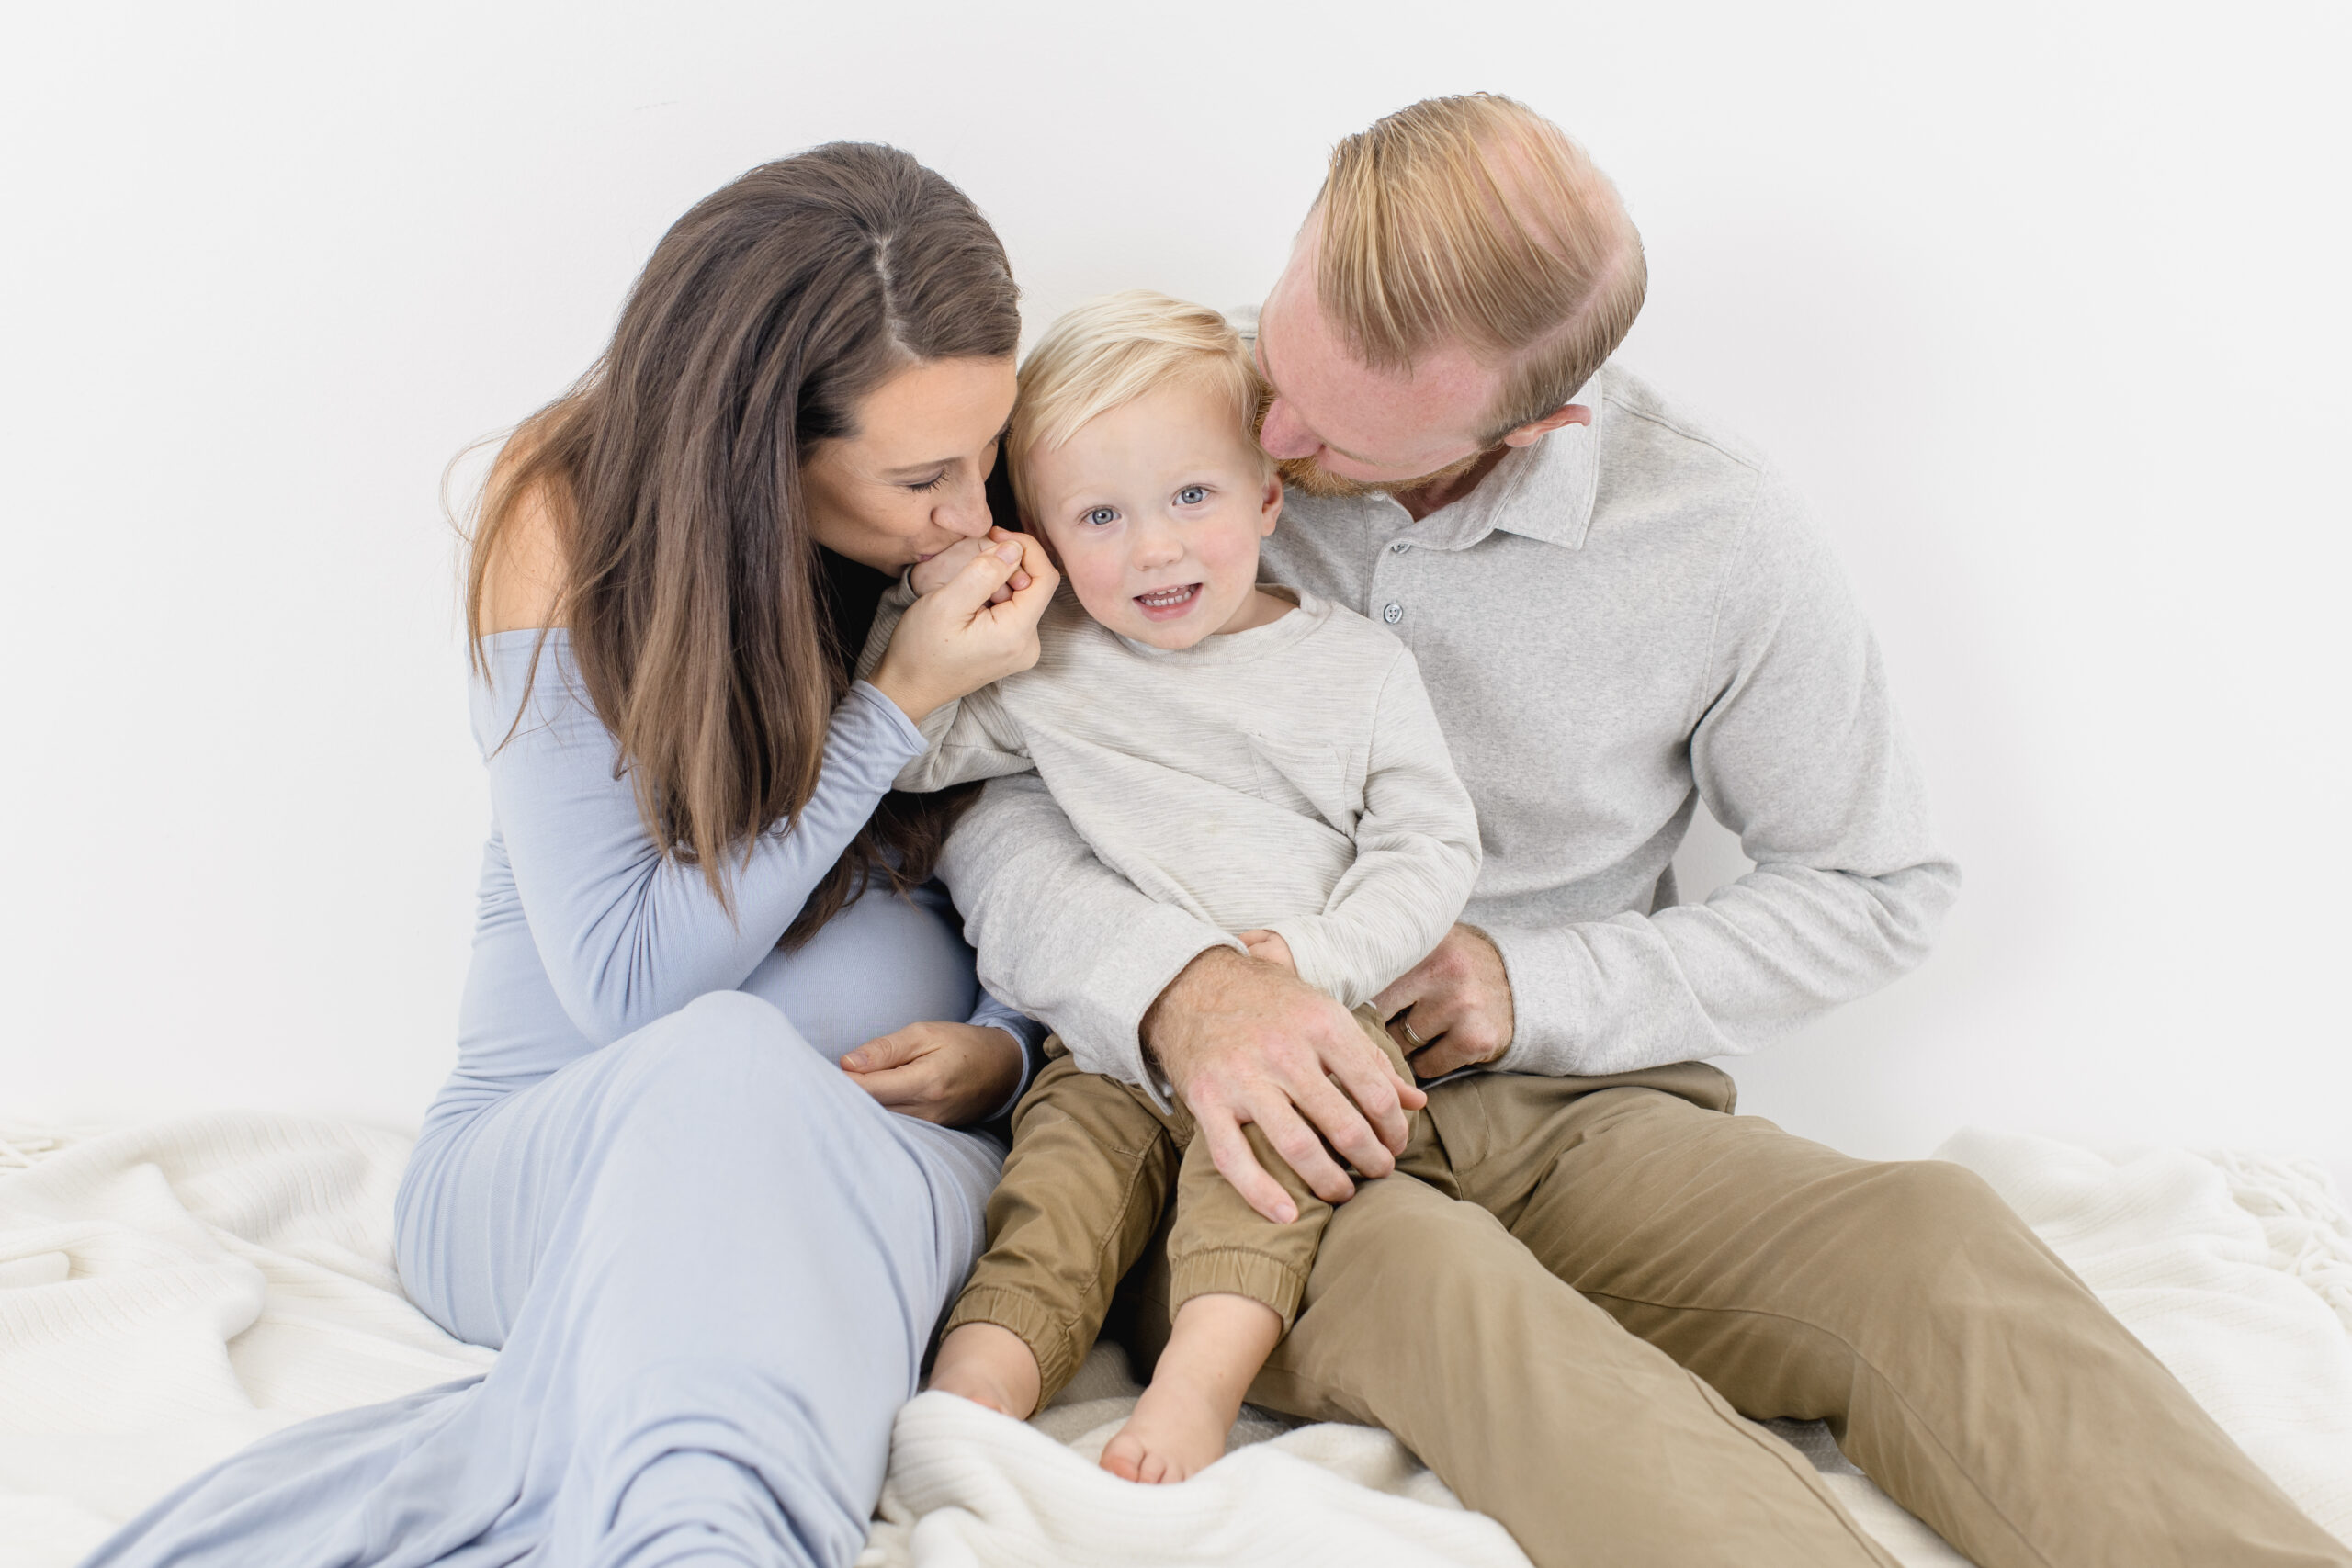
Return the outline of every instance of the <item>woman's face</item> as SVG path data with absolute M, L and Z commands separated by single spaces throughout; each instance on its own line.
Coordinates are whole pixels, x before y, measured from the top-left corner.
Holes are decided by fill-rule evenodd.
M 899 372 L 868 395 L 855 409 L 856 435 L 818 443 L 801 467 L 810 533 L 827 549 L 892 575 L 965 539 L 987 535 L 991 522 L 983 490 L 1015 399 L 1015 362 L 1009 358 L 953 358 L 915 365 Z

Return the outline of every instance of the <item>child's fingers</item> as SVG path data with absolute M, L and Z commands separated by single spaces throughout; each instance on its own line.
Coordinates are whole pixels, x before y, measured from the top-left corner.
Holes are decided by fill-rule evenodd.
M 1018 561 L 1018 551 L 1008 560 L 1001 546 L 980 550 L 936 591 L 944 607 L 967 614 L 977 613 L 990 604 L 999 590 L 1004 588 Z

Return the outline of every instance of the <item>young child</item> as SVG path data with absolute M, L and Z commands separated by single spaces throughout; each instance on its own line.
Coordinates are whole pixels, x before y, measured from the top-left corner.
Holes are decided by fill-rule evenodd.
M 1240 338 L 1215 311 L 1138 291 L 1083 305 L 1057 322 L 1024 362 L 1005 453 L 1021 505 L 1066 579 L 1042 622 L 1036 666 L 936 711 L 921 725 L 933 748 L 900 773 L 899 787 L 921 791 L 1034 768 L 1101 859 L 1154 898 L 1178 908 L 1347 1003 L 1408 1084 L 1403 1055 L 1365 1003 L 1435 946 L 1463 909 L 1481 862 L 1476 823 L 1409 653 L 1392 634 L 1344 608 L 1257 581 L 1259 542 L 1276 526 L 1283 488 L 1251 435 L 1260 384 Z M 1052 1040 L 1048 1064 L 1014 1112 L 1014 1143 L 987 1214 L 989 1246 L 951 1315 L 931 1383 L 1023 1418 L 1067 1382 L 1094 1341 L 1116 1282 L 1142 1252 L 1172 1195 L 1173 1332 L 1144 1397 L 1101 1461 L 1132 1481 L 1179 1482 L 1218 1458 L 1246 1388 L 1295 1315 L 1329 1210 L 1250 1127 L 1257 1156 L 1289 1193 L 1294 1217 L 1280 1224 L 1259 1216 L 1220 1176 L 1183 1108 L 1078 1068 Z M 906 604 L 959 570 L 978 541 L 918 565 L 884 600 L 863 664 L 876 661 Z M 1422 1175 L 1442 1157 L 1418 1120 L 1398 1170 Z

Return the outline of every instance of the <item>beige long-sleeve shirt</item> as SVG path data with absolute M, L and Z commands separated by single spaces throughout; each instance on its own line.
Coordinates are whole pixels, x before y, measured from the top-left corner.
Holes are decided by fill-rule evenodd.
M 1787 480 L 1745 444 L 1611 364 L 1577 397 L 1595 415 L 1511 454 L 1467 494 L 1418 522 L 1385 495 L 1329 500 L 1294 491 L 1264 551 L 1267 575 L 1353 608 L 1391 628 L 1413 651 L 1480 819 L 1485 864 L 1464 917 L 1493 937 L 1506 963 L 1518 1022 L 1503 1068 L 1589 1075 L 1751 1051 L 1918 963 L 1959 887 L 1958 869 L 1939 848 L 1877 646 L 1837 563 Z M 1082 1067 L 1147 1084 L 1136 1026 L 1150 1003 L 1195 954 L 1227 937 L 1173 907 L 1151 904 L 1105 871 L 1044 793 L 1016 777 L 992 784 L 952 835 L 941 865 L 991 992 L 1057 1029 Z M 1739 839 L 1755 870 L 1697 904 L 1679 902 L 1670 861 L 1700 801 Z
M 920 725 L 931 748 L 899 774 L 899 788 L 923 791 L 1034 770 L 1098 861 L 1146 898 L 1217 933 L 1270 929 L 1285 940 L 1301 977 L 1352 1007 L 1363 1003 L 1429 952 L 1458 917 L 1476 878 L 1481 854 L 1475 811 L 1453 764 L 1411 653 L 1387 630 L 1308 593 L 1275 622 L 1170 651 L 1130 641 L 1093 622 L 1065 586 L 1042 617 L 1038 664 L 933 712 Z M 912 593 L 903 582 L 884 596 L 859 669 L 876 663 Z

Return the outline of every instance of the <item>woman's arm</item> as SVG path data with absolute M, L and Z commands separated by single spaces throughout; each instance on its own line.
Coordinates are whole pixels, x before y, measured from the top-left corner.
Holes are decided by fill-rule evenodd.
M 630 780 L 618 770 L 616 742 L 579 690 L 565 636 L 549 634 L 526 702 L 514 703 L 529 665 L 532 639 L 518 632 L 490 650 L 492 684 L 476 692 L 495 812 L 533 937 L 559 999 L 582 1033 L 599 1045 L 618 1038 L 707 992 L 739 987 L 765 956 L 874 810 L 900 766 L 923 749 L 920 734 L 896 705 L 868 684 L 854 686 L 832 716 L 819 784 L 796 821 L 759 835 L 730 871 L 731 913 L 711 891 L 700 867 L 664 854 L 644 829 Z
M 1035 623 L 1051 594 L 1056 576 L 1025 541 L 1015 562 L 984 552 L 905 618 L 873 682 L 854 684 L 831 716 L 818 785 L 795 821 L 776 824 L 754 839 L 728 870 L 731 909 L 712 892 L 701 868 L 665 854 L 646 830 L 615 741 L 586 699 L 560 629 L 532 635 L 560 613 L 560 560 L 552 513 L 538 500 L 526 504 L 485 576 L 485 620 L 492 629 L 512 633 L 486 651 L 488 678 L 476 685 L 476 726 L 488 761 L 494 807 L 528 924 L 560 1005 L 590 1041 L 606 1043 L 707 992 L 739 987 L 768 953 L 877 805 L 898 770 L 923 749 L 910 717 L 1035 660 Z M 1025 569 L 1029 581 L 1003 604 L 993 596 Z

